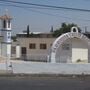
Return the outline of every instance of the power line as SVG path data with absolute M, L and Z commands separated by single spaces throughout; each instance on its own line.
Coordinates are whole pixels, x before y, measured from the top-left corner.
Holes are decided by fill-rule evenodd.
M 29 6 L 25 6 L 15 5 L 14 3 L 14 5 L 10 3 L 1 3 L 0 5 L 5 6 L 10 6 L 15 7 L 29 9 L 27 8 L 39 9 L 46 9 L 50 10 L 48 9 L 53 10 L 57 10 L 59 9 L 54 9 L 50 8 L 52 9 L 48 8 L 41 7 Z
M 61 9 L 53 8 L 43 7 L 31 6 L 24 6 L 16 5 L 12 3 L 13 4 L 9 3 L 3 3 L 3 1 L 0 5 L 5 5 L 3 6 L 7 5 L 5 6 L 10 6 L 22 8 L 27 8 L 25 9 L 29 8 L 38 9 L 42 9 L 55 10 L 59 10 Z
M 14 1 L 8 0 L 0 0 L 2 2 L 7 2 L 19 4 L 26 5 L 30 5 L 39 7 L 43 7 L 54 8 L 59 9 L 72 10 L 77 11 L 90 12 L 90 10 L 88 9 L 83 9 L 73 8 L 65 7 L 55 6 L 42 4 L 29 3 L 23 2 Z
M 75 20 L 88 21 L 90 22 L 90 20 L 82 19 L 78 18 L 74 18 L 76 19 L 70 17 L 63 16 L 56 14 L 52 14 L 45 12 L 40 11 L 31 9 L 32 8 L 38 9 L 34 7 L 29 7 L 17 5 L 7 4 L 0 4 L 0 5 L 9 6 L 20 8 L 24 9 L 28 11 L 35 12 L 33 13 L 38 13 L 51 16 L 58 17 L 67 18 L 68 19 L 72 19 L 73 21 L 73 19 Z M 39 7 L 39 9 L 40 9 L 40 8 Z

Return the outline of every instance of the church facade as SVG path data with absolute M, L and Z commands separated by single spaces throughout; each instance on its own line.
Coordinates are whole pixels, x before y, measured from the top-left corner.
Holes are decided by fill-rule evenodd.
M 77 27 L 72 27 L 71 30 L 71 32 L 66 33 L 57 38 L 54 42 L 52 46 L 51 53 L 51 58 L 50 58 L 52 63 L 86 63 L 90 62 L 89 59 L 90 59 L 89 57 L 90 49 L 89 51 L 90 47 L 90 39 L 89 39 L 84 35 L 80 33 L 79 32 Z
M 9 59 L 13 59 L 13 57 L 16 61 L 16 59 L 28 61 L 39 61 L 43 62 L 60 63 L 90 63 L 90 39 L 86 36 L 84 34 L 80 33 L 79 32 L 77 27 L 72 27 L 71 32 L 70 32 L 63 34 L 57 38 L 52 37 L 52 34 L 50 33 L 40 33 L 35 35 L 31 37 L 26 37 L 25 35 L 27 34 L 18 34 L 21 36 L 17 36 L 17 40 L 16 42 L 12 42 L 11 37 L 11 22 L 12 18 L 9 16 L 5 14 L 6 15 L 0 16 L 1 21 L 0 38 L 0 57 L 2 60 L 2 57 L 8 57 Z

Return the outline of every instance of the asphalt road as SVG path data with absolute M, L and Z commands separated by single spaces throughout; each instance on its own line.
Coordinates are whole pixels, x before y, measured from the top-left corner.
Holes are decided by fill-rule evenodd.
M 78 78 L 60 78 L 62 77 L 58 78 L 39 78 L 41 77 L 36 78 L 22 77 L 10 77 L 12 78 L 8 77 L 0 77 L 0 90 L 90 90 L 90 79 L 86 79 L 80 78 L 76 79 Z

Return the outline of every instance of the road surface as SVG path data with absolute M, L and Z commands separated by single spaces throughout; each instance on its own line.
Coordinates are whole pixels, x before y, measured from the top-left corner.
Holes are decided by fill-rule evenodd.
M 38 78 L 34 77 L 36 78 L 26 77 L 0 77 L 0 90 L 90 90 L 90 79 L 80 78 L 68 78 L 64 77 L 66 78 L 62 77 L 64 78 L 59 77 L 55 78 L 47 78 L 49 77 L 45 78 L 37 77 Z

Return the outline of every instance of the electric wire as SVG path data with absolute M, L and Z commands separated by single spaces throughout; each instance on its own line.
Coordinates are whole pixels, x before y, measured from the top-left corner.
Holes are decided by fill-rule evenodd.
M 39 4 L 31 3 L 27 2 L 29 3 L 16 1 L 6 0 L 0 0 L 2 2 L 7 2 L 19 4 L 24 5 L 30 5 L 39 7 L 43 7 L 54 8 L 60 9 L 71 10 L 77 11 L 90 12 L 90 10 L 88 9 L 83 9 L 75 8 L 65 7 L 55 6 L 51 5 Z
M 38 11 L 40 10 L 35 10 L 37 8 L 33 7 L 29 7 L 17 5 L 13 5 L 9 3 L 10 4 L 0 4 L 1 5 L 14 7 L 21 8 L 25 10 L 30 11 L 36 13 L 47 15 L 57 17 L 57 18 L 60 17 L 69 19 L 74 20 L 89 21 L 90 22 L 89 18 L 88 20 L 86 19 L 77 18 L 73 18 L 65 16 L 63 16 L 56 14 L 51 14 L 46 12 Z M 35 8 L 35 9 L 31 9 L 34 8 Z M 41 9 L 40 7 L 39 9 Z

